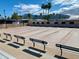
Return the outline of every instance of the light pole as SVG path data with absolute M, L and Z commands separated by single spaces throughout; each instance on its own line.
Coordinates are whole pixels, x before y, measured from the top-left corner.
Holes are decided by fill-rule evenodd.
M 6 16 L 5 9 L 3 10 L 4 14 L 4 18 L 5 20 L 4 19 L 5 23 L 5 28 L 7 28 Z

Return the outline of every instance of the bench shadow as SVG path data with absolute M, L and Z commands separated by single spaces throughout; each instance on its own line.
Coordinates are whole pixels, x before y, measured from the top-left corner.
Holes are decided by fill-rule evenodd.
M 3 40 L 7 41 L 11 41 L 9 40 L 4 38 Z
M 58 59 L 69 59 L 61 56 L 55 55 L 54 57 Z
M 5 41 L 1 40 L 0 41 L 1 43 L 5 43 Z
M 29 49 L 24 49 L 23 52 L 27 53 L 34 56 L 39 58 L 43 56 L 39 53 L 35 53 L 37 52 L 32 51 Z
M 41 53 L 46 53 L 46 51 L 42 50 L 32 47 L 27 47 L 30 49 L 37 51 Z
M 23 46 L 25 45 L 17 42 L 12 42 L 14 43 L 21 46 Z
M 20 47 L 11 43 L 8 43 L 10 44 L 6 44 L 8 45 L 15 48 L 19 48 Z

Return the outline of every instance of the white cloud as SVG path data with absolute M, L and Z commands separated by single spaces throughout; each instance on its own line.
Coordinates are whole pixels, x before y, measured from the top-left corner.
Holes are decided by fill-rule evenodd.
M 64 7 L 61 7 L 59 9 L 56 10 L 56 9 L 50 12 L 50 13 L 53 13 L 54 12 L 55 13 L 69 14 L 69 15 L 79 15 L 79 0 L 52 0 L 52 8 L 54 9 L 53 6 L 57 5 L 57 4 L 60 4 L 60 6 L 64 6 Z M 39 13 L 42 13 L 42 10 L 40 10 L 41 9 L 41 6 L 37 4 L 19 4 L 14 6 L 14 8 L 17 11 L 22 13 L 28 13 L 29 11 L 30 13 L 39 14 Z M 64 5 L 69 5 L 69 6 L 64 6 Z M 37 12 L 38 10 L 39 12 Z M 58 8 L 58 7 L 55 7 Z M 40 10 L 40 11 L 39 10 Z M 36 13 L 35 13 L 36 12 Z
M 67 5 L 74 4 L 78 1 L 76 0 L 64 0 L 62 3 L 62 5 Z
M 64 5 L 73 4 L 77 2 L 77 0 L 53 0 L 52 3 L 55 4 L 59 4 Z
M 62 7 L 57 10 L 56 10 L 52 12 L 65 14 L 71 15 L 71 19 L 73 16 L 77 18 L 78 16 L 79 18 L 79 0 L 54 0 L 52 1 L 53 5 L 62 4 L 60 5 L 65 7 Z M 63 6 L 65 5 L 71 5 L 69 6 Z
M 35 4 L 20 4 L 18 5 L 14 5 L 14 9 L 17 11 L 23 13 L 21 12 L 25 13 L 29 13 L 27 12 L 31 13 L 35 12 L 41 9 L 41 7 L 39 5 Z
M 59 10 L 61 14 L 62 13 L 66 14 L 70 14 L 73 15 L 71 14 L 75 15 L 79 15 L 79 4 L 73 4 L 72 6 L 68 7 L 64 7 Z

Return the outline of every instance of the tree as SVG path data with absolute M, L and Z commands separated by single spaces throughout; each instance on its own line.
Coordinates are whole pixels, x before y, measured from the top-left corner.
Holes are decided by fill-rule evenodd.
M 46 10 L 47 14 L 48 15 L 43 18 L 49 20 L 50 16 L 49 14 L 49 10 L 50 10 L 52 6 L 50 2 L 47 4 L 42 4 L 41 8 L 43 9 L 43 13 L 44 15 L 44 10 Z
M 28 12 L 27 16 L 29 20 L 30 23 L 31 21 L 32 15 L 29 13 Z
M 9 16 L 7 18 L 8 20 L 11 19 Z
M 49 10 L 50 10 L 52 6 L 50 2 L 47 3 L 49 4 L 42 4 L 41 8 L 44 9 L 48 10 L 48 14 L 49 14 Z
M 44 18 L 41 16 L 43 16 L 41 12 L 40 14 L 39 17 L 40 15 L 39 19 L 40 19 Z
M 51 15 L 49 14 L 50 15 L 46 15 L 45 14 L 44 19 L 46 19 L 48 22 Z
M 40 16 L 42 16 L 42 13 L 40 13 Z
M 22 18 L 17 14 L 19 13 L 14 12 L 11 17 L 11 19 L 16 19 L 17 20 Z
M 27 15 L 30 20 L 32 17 L 32 16 L 29 12 Z
M 46 19 L 46 17 L 44 15 L 44 10 L 46 9 L 46 5 L 44 4 L 42 4 L 41 7 L 43 10 L 42 18 Z
M 52 7 L 50 2 L 48 2 L 48 5 L 47 3 L 45 7 L 47 11 L 47 15 L 46 19 L 49 21 L 50 16 L 49 11 L 51 8 Z
M 41 7 L 43 10 L 43 15 L 44 13 L 45 5 L 43 4 L 42 3 Z
M 48 13 L 49 15 L 49 10 L 50 10 L 52 6 L 50 2 L 48 4 Z

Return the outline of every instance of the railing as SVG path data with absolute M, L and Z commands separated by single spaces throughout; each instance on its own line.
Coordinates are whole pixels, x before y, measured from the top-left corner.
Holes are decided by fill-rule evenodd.
M 63 49 L 69 50 L 77 52 L 79 52 L 79 48 L 69 46 L 60 44 L 55 44 L 57 45 L 55 46 L 60 48 L 60 56 L 56 55 L 55 56 L 55 57 L 60 58 L 64 58 L 63 55 Z

